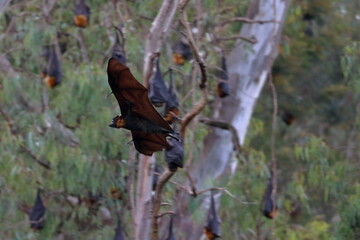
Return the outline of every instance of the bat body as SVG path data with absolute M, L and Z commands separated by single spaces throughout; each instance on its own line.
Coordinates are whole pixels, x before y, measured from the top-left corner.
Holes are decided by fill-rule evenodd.
M 115 235 L 114 240 L 122 240 L 126 239 L 124 238 L 123 229 L 122 231 L 120 220 L 118 220 L 117 227 L 115 231 Z
M 88 25 L 90 17 L 90 8 L 86 5 L 84 0 L 80 0 L 78 4 L 75 6 L 74 13 L 74 24 L 79 27 L 81 28 L 85 28 Z
M 155 105 L 156 107 L 160 107 L 165 103 L 166 103 L 169 98 L 168 93 L 168 89 L 163 78 L 162 74 L 160 70 L 159 61 L 158 57 L 157 59 L 153 60 L 155 61 L 155 66 L 154 73 L 150 80 L 150 89 L 149 96 L 151 103 Z
M 36 199 L 33 207 L 29 215 L 30 225 L 31 228 L 35 230 L 41 230 L 44 226 L 44 218 L 46 210 L 40 195 L 40 190 L 38 190 L 37 193 Z
M 170 78 L 170 84 L 168 90 L 168 98 L 165 107 L 165 120 L 170 124 L 172 124 L 175 117 L 178 117 L 180 113 L 179 109 L 179 105 L 178 98 L 173 88 L 173 84 L 172 69 L 169 70 Z
M 111 127 L 120 128 L 125 128 L 131 131 L 135 147 L 142 154 L 151 156 L 156 151 L 160 151 L 163 149 L 170 149 L 171 147 L 165 138 L 168 136 L 172 137 L 174 131 L 156 110 L 148 98 L 148 90 L 135 79 L 128 68 L 124 65 L 113 55 L 113 57 L 109 59 L 107 71 L 109 84 L 118 102 L 121 111 L 121 115 L 116 116 L 110 124 Z
M 170 221 L 169 225 L 169 229 L 168 236 L 164 239 L 167 240 L 175 240 L 175 238 L 173 232 L 173 217 L 172 215 Z
M 188 44 L 182 41 L 180 41 L 173 45 L 173 63 L 176 65 L 183 65 L 184 63 L 192 58 L 192 55 L 190 47 Z
M 219 78 L 220 80 L 217 87 L 217 92 L 219 97 L 222 98 L 226 97 L 226 96 L 230 95 L 230 90 L 228 82 L 228 73 L 227 71 L 226 60 L 224 56 L 222 56 L 221 60 L 222 70 L 220 71 Z
M 209 211 L 208 216 L 207 224 L 205 227 L 204 231 L 206 236 L 208 240 L 212 240 L 221 237 L 220 230 L 220 222 L 217 216 L 213 192 L 211 192 L 211 202 Z
M 295 122 L 296 118 L 295 117 L 292 113 L 285 111 L 282 115 L 281 117 L 283 121 L 286 125 L 291 125 Z
M 45 46 L 44 53 L 43 55 L 45 59 L 46 64 L 43 69 L 42 71 L 42 75 L 45 83 L 48 87 L 53 88 L 61 83 L 62 79 L 61 67 L 59 59 L 56 53 L 55 46 L 56 45 L 47 45 L 49 46 Z
M 263 207 L 262 212 L 264 216 L 270 219 L 272 219 L 276 217 L 277 213 L 277 206 L 275 200 L 275 194 L 273 190 L 273 185 L 271 179 L 270 180 L 266 190 L 263 199 Z

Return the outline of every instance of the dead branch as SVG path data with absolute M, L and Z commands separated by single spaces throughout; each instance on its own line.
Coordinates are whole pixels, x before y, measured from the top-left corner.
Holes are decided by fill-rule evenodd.
M 215 37 L 216 41 L 224 41 L 240 39 L 244 41 L 248 42 L 252 44 L 255 44 L 259 41 L 254 37 L 249 38 L 239 35 L 233 35 L 235 36 L 223 37 Z
M 165 171 L 161 174 L 158 182 L 156 187 L 155 194 L 153 198 L 153 206 L 152 215 L 153 219 L 152 220 L 152 233 L 151 240 L 158 240 L 158 234 L 159 236 L 158 229 L 158 222 L 157 218 L 159 218 L 159 212 L 161 204 L 161 197 L 163 188 L 165 184 L 175 173 L 176 172 L 172 172 L 167 169 L 165 169 Z
M 173 211 L 167 211 L 165 212 L 164 212 L 160 214 L 157 216 L 155 217 L 160 218 L 166 215 L 172 215 L 176 213 Z
M 279 23 L 281 22 L 274 20 L 276 19 L 266 20 L 256 20 L 243 17 L 234 17 L 229 19 L 228 19 L 218 24 L 217 26 L 220 27 L 230 23 L 237 22 L 243 22 L 252 24 L 256 23 L 260 24 L 269 23 Z
M 239 153 L 241 153 L 242 150 L 238 134 L 234 126 L 231 124 L 230 123 L 218 120 L 208 119 L 210 118 L 203 118 L 199 120 L 199 121 L 206 124 L 210 126 L 217 127 L 221 129 L 228 130 L 230 131 L 232 135 L 232 139 L 234 146 L 235 150 Z

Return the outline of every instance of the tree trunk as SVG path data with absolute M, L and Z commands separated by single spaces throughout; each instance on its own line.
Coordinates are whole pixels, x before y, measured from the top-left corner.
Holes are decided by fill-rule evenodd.
M 261 24 L 259 23 L 248 23 L 244 24 L 239 35 L 249 39 L 256 39 L 256 43 L 252 44 L 242 40 L 238 40 L 234 48 L 227 58 L 231 95 L 224 99 L 218 99 L 218 108 L 214 112 L 214 119 L 229 122 L 236 130 L 241 144 L 245 143 L 244 142 L 253 110 L 269 73 L 274 60 L 278 53 L 278 46 L 284 21 L 286 16 L 286 11 L 289 4 L 289 0 L 253 0 L 248 10 L 247 17 L 254 20 L 274 20 L 273 22 Z M 212 128 L 205 140 L 203 152 L 199 160 L 194 162 L 193 166 L 189 167 L 189 171 L 195 182 L 197 189 L 211 187 L 209 179 L 217 179 L 221 176 L 231 175 L 229 172 L 232 160 L 234 160 L 234 147 L 231 132 L 229 131 L 216 128 Z M 181 239 L 192 240 L 198 240 L 202 233 L 202 226 L 205 222 L 199 225 L 193 223 L 188 213 L 183 213 L 185 206 L 180 207 L 181 216 L 177 219 L 180 228 L 186 236 Z M 181 199 L 189 198 L 184 194 Z M 179 201 L 186 205 L 188 201 Z
M 152 157 L 141 155 L 139 160 L 137 182 L 136 206 L 135 213 L 135 224 L 136 222 L 135 237 L 136 240 L 145 240 L 150 239 L 152 216 L 151 212 L 152 208 L 152 203 L 151 199 L 153 171 L 156 159 Z M 152 74 L 152 60 L 160 51 L 160 49 L 170 29 L 179 1 L 177 0 L 164 0 L 160 9 L 151 27 L 147 36 L 145 47 L 143 77 L 144 85 L 149 89 L 149 81 Z

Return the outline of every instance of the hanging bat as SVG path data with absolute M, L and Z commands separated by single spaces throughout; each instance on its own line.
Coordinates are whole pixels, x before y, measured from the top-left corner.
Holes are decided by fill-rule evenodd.
M 192 55 L 191 50 L 189 45 L 183 41 L 178 41 L 180 42 L 175 43 L 173 47 L 173 63 L 176 65 L 183 65 L 184 63 L 192 58 Z
M 206 236 L 208 240 L 211 240 L 222 237 L 221 236 L 220 231 L 220 222 L 217 216 L 214 198 L 213 193 L 213 191 L 211 191 L 211 202 L 209 211 L 208 215 L 207 224 L 205 227 L 204 231 Z
M 222 56 L 221 59 L 221 66 L 222 70 L 220 72 L 219 76 L 219 80 L 220 80 L 217 86 L 217 92 L 219 97 L 222 98 L 223 98 L 229 95 L 230 94 L 230 90 L 228 82 L 228 75 L 226 63 L 226 60 L 224 56 Z
M 284 111 L 281 117 L 284 123 L 289 126 L 293 124 L 294 123 L 296 119 L 294 115 L 291 113 L 287 111 Z
M 43 229 L 44 225 L 44 218 L 46 210 L 46 209 L 41 198 L 40 189 L 38 189 L 36 199 L 33 207 L 29 215 L 30 225 L 31 228 L 35 230 L 39 230 Z
M 273 186 L 272 179 L 270 179 L 265 192 L 264 194 L 262 206 L 262 212 L 264 216 L 270 219 L 272 219 L 276 217 L 278 211 L 276 203 L 276 193 L 274 190 Z
M 174 90 L 173 89 L 173 75 L 171 67 L 169 71 L 170 77 L 170 82 L 168 90 L 168 98 L 165 107 L 165 120 L 170 124 L 172 124 L 175 117 L 178 117 L 180 113 L 179 109 L 179 105 L 178 98 Z
M 160 166 L 157 164 L 156 163 L 153 171 L 152 187 L 152 191 L 155 191 L 156 190 L 157 182 L 158 184 L 159 175 L 161 172 Z
M 109 59 L 107 71 L 109 84 L 118 102 L 121 111 L 121 115 L 116 116 L 109 125 L 110 127 L 127 129 L 131 131 L 135 148 L 142 154 L 150 156 L 156 151 L 160 151 L 163 149 L 170 149 L 171 147 L 165 138 L 168 136 L 173 137 L 174 131 L 156 110 L 148 98 L 148 90 L 135 79 L 128 67 L 120 63 L 119 59 L 113 57 Z
M 79 27 L 81 28 L 85 28 L 89 23 L 90 17 L 90 8 L 86 5 L 85 0 L 80 0 L 78 4 L 75 6 L 74 13 L 74 24 Z
M 115 232 L 115 235 L 114 240 L 122 240 L 126 239 L 124 237 L 123 231 L 121 227 L 121 223 L 119 218 Z
M 173 172 L 174 172 L 178 169 L 176 168 L 183 168 L 184 151 L 183 144 L 182 140 L 179 134 L 178 135 L 179 140 L 171 139 L 169 139 L 169 143 L 172 148 L 168 150 L 165 151 L 165 159 L 168 165 L 169 170 Z M 174 131 L 176 131 L 175 129 L 176 125 L 174 127 Z
M 61 83 L 62 79 L 62 75 L 60 62 L 55 49 L 55 45 L 48 45 L 44 47 L 44 51 L 43 55 L 46 63 L 42 71 L 42 75 L 45 83 L 48 87 L 53 88 Z
M 155 66 L 154 73 L 150 80 L 150 87 L 149 96 L 151 103 L 155 105 L 156 107 L 160 107 L 165 103 L 166 103 L 169 97 L 168 94 L 168 90 L 162 75 L 161 70 L 160 72 L 159 59 L 157 58 L 153 61 L 155 61 Z
M 169 228 L 168 232 L 168 236 L 164 239 L 167 240 L 175 240 L 175 238 L 173 232 L 173 216 L 171 216 L 169 225 L 168 230 Z

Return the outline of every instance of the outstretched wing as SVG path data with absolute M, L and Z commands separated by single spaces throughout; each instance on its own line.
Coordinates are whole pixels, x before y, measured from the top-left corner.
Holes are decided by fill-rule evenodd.
M 148 156 L 152 156 L 153 153 L 157 151 L 161 151 L 165 148 L 166 149 L 170 149 L 171 147 L 167 141 L 166 139 L 166 135 L 165 134 L 153 133 L 147 133 L 136 131 L 131 131 L 133 139 L 133 140 L 136 150 L 143 154 Z
M 150 121 L 155 124 L 164 128 L 170 131 L 173 131 L 169 125 L 156 110 L 149 100 L 148 95 L 148 90 L 134 78 L 128 67 L 127 67 L 114 58 L 110 58 L 108 65 L 107 71 L 108 75 L 108 81 L 111 88 L 119 104 L 122 115 L 126 117 L 129 107 L 129 103 L 131 106 L 132 112 Z

